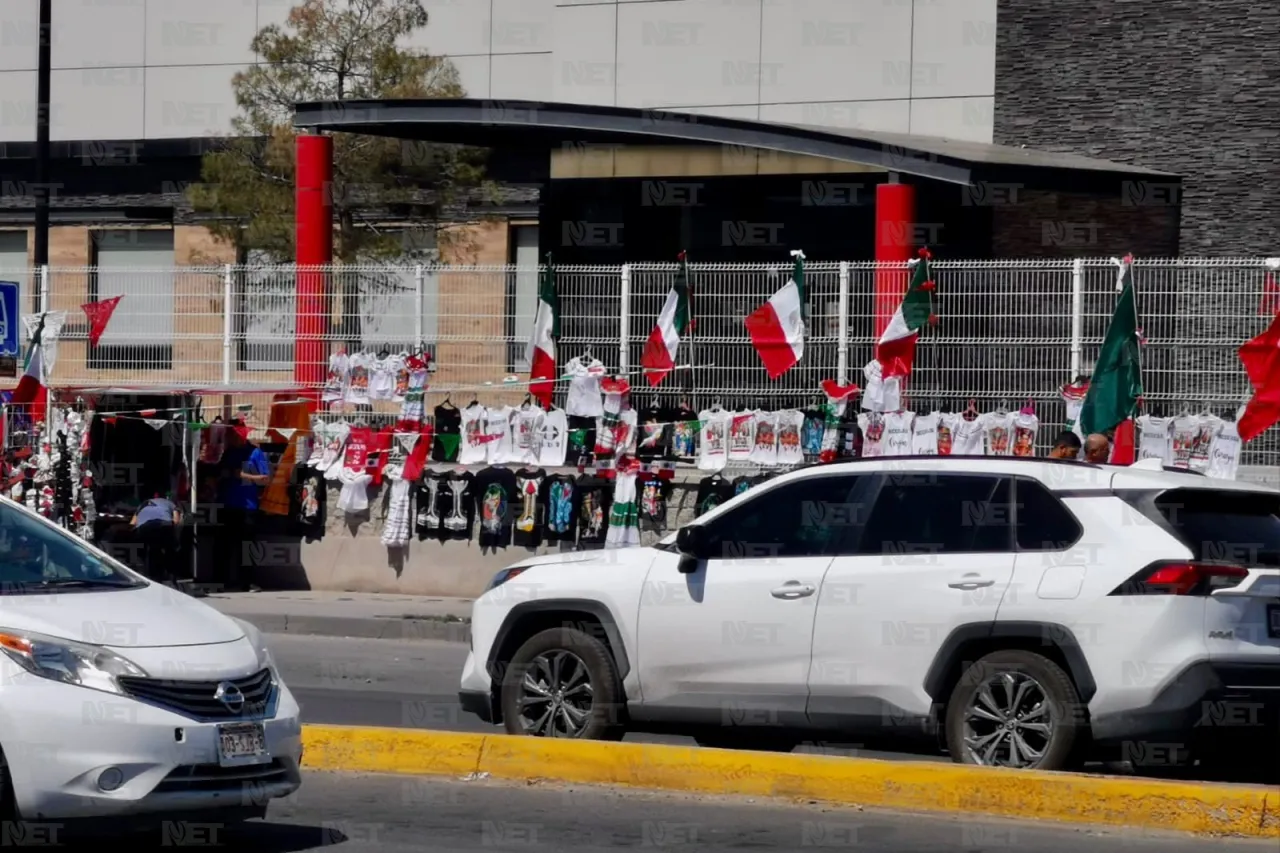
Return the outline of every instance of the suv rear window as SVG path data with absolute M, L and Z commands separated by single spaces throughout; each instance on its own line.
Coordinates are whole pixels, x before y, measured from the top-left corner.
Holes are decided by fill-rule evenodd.
M 1280 566 L 1280 496 L 1227 490 L 1197 489 L 1180 489 L 1161 493 L 1152 502 L 1160 516 L 1193 552 L 1195 559 L 1239 564 L 1247 566 Z

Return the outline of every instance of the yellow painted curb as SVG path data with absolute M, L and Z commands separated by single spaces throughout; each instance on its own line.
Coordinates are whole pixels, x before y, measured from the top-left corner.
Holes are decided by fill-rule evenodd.
M 1132 827 L 1217 835 L 1280 838 L 1280 791 L 1244 786 L 1186 783 L 1102 776 L 980 768 L 946 763 L 900 762 L 800 754 L 775 754 L 661 745 L 559 740 L 404 729 L 303 726 L 304 766 L 315 770 L 453 776 L 481 773 L 500 779 L 540 779 L 574 783 L 591 783 L 717 794 L 734 794 L 816 800 L 837 804 Z

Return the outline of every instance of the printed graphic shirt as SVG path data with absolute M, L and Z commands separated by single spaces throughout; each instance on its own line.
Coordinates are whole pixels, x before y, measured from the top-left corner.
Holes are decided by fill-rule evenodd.
M 1206 472 L 1207 476 L 1220 479 L 1235 480 L 1237 476 L 1242 445 L 1238 432 L 1238 424 L 1234 421 L 1224 421 L 1212 441 L 1209 456 L 1209 461 Z
M 412 421 L 422 421 L 425 417 L 425 396 L 430 374 L 428 362 L 416 356 L 410 356 L 406 361 L 407 384 L 401 407 L 401 420 Z
M 373 450 L 374 440 L 373 430 L 369 427 L 351 427 L 343 454 L 343 463 L 342 467 L 354 473 L 364 473 L 368 467 L 370 454 Z
M 861 452 L 863 457 L 871 458 L 885 456 L 886 419 L 882 413 L 874 411 L 869 411 L 858 416 L 858 424 L 861 431 L 863 440 Z
M 1004 413 L 992 412 L 982 416 L 982 427 L 986 435 L 986 455 L 1005 456 L 1012 455 L 1013 441 L 1013 432 L 1015 417 L 1013 413 Z
M 373 356 L 363 353 L 358 353 L 350 356 L 350 373 L 345 400 L 352 405 L 367 405 L 370 401 L 369 394 L 370 372 L 375 360 Z
M 483 548 L 504 548 L 511 544 L 513 505 L 516 495 L 517 483 L 515 474 L 507 468 L 488 467 L 475 476 L 473 491 L 479 523 L 478 544 Z
M 655 405 L 646 409 L 640 419 L 636 456 L 644 460 L 651 460 L 663 457 L 667 451 L 669 429 L 668 424 L 672 413 Z
M 742 462 L 749 461 L 755 448 L 755 430 L 757 413 L 753 411 L 743 411 L 734 413 L 729 416 L 729 422 L 727 452 L 727 459 L 731 462 Z
M 818 460 L 823 448 L 823 440 L 826 429 L 826 416 L 824 412 L 816 410 L 810 410 L 803 413 L 803 426 L 801 436 L 802 453 L 805 461 L 814 462 Z
M 1190 470 L 1202 473 L 1206 472 L 1209 467 L 1211 448 L 1214 439 L 1222 428 L 1225 422 L 1220 418 L 1214 415 L 1206 415 L 1198 418 L 1199 423 L 1190 461 Z
M 695 499 L 694 515 L 699 518 L 735 496 L 734 488 L 730 480 L 717 474 L 702 479 L 699 484 Z
M 1171 466 L 1176 468 L 1187 469 L 1191 467 L 1191 462 L 1200 429 L 1200 419 L 1193 416 L 1185 416 L 1174 419 L 1172 423 L 1170 440 L 1171 448 Z
M 932 413 L 916 415 L 912 427 L 910 454 L 915 455 L 937 455 L 939 451 L 939 431 L 941 423 L 940 415 L 937 411 Z
M 754 484 L 752 478 L 744 475 L 736 478 L 731 481 L 732 495 L 735 497 L 748 491 Z
M 555 474 L 544 481 L 546 511 L 544 531 L 544 537 L 547 542 L 572 542 L 576 540 L 578 524 L 577 511 L 577 482 L 571 477 Z
M 460 448 L 462 417 L 461 412 L 451 404 L 442 404 L 434 408 L 434 430 L 431 457 L 436 462 L 457 462 Z
M 568 415 L 567 419 L 568 429 L 566 464 L 573 466 L 582 464 L 594 454 L 596 438 L 596 419 L 592 417 Z
M 438 509 L 440 521 L 439 538 L 444 539 L 470 540 L 475 516 L 475 503 L 473 491 L 474 476 L 466 472 L 455 471 L 446 474 L 441 480 L 439 487 L 439 500 Z
M 343 352 L 339 352 L 330 356 L 326 379 L 322 394 L 322 402 L 332 402 L 344 399 L 345 394 L 349 379 L 350 367 L 350 358 Z
M 612 491 L 612 484 L 609 480 L 589 475 L 582 475 L 577 482 L 578 502 L 578 541 L 580 545 L 603 545 L 606 539 Z
M 514 509 L 514 526 L 513 537 L 515 545 L 533 548 L 541 544 L 542 532 L 545 521 L 545 506 L 543 485 L 547 477 L 545 469 L 519 469 L 515 474 L 516 482 Z
M 1013 438 L 1012 455 L 1022 457 L 1031 457 L 1035 455 L 1035 443 L 1039 427 L 1039 418 L 1033 413 L 1018 412 L 1013 418 Z
M 906 456 L 911 454 L 913 435 L 913 424 L 915 417 L 914 413 L 909 411 L 894 411 L 884 413 L 884 436 L 882 440 L 882 456 Z
M 777 464 L 777 418 L 774 413 L 761 410 L 754 413 L 754 437 L 750 460 L 754 464 L 771 467 Z
M 335 422 L 327 425 L 324 431 L 324 441 L 321 451 L 321 458 L 317 467 L 324 472 L 326 479 L 335 480 L 342 468 L 343 456 L 343 451 L 350 432 L 350 426 L 343 422 Z
M 441 510 L 442 498 L 442 484 L 447 474 L 428 470 L 415 489 L 415 502 L 414 527 L 420 541 L 439 534 L 442 526 Z
M 320 470 L 308 464 L 295 466 L 291 494 L 291 515 L 296 531 L 309 539 L 319 538 L 323 535 L 327 497 L 327 485 Z
M 1143 415 L 1135 419 L 1139 434 L 1138 461 L 1157 458 L 1164 465 L 1171 465 L 1172 449 L 1171 436 L 1173 419 Z
M 601 381 L 606 375 L 605 365 L 595 358 L 584 362 L 583 357 L 574 357 L 565 366 L 565 375 L 570 377 L 566 398 L 565 409 L 568 415 L 594 418 L 601 417 L 604 413 Z
M 612 502 L 610 506 L 608 526 L 605 543 L 610 548 L 639 546 L 640 542 L 639 521 L 639 511 L 637 487 L 637 474 L 634 470 L 620 471 L 616 475 Z
M 482 464 L 486 458 L 488 446 L 485 436 L 485 428 L 486 412 L 484 407 L 478 404 L 474 404 L 462 409 L 460 415 L 461 426 L 460 445 L 457 462 L 466 465 Z
M 541 422 L 540 428 L 541 432 L 537 464 L 549 467 L 559 467 L 564 465 L 566 461 L 568 437 L 568 421 L 564 409 L 554 408 L 547 411 Z
M 727 460 L 728 437 L 731 414 L 723 409 L 705 410 L 700 413 L 699 456 L 698 468 L 707 471 L 719 471 L 725 467 Z
M 669 456 L 674 460 L 687 460 L 692 458 L 697 454 L 698 414 L 684 406 L 679 406 L 671 414 L 670 441 Z
M 532 404 L 515 409 L 510 419 L 512 448 L 509 461 L 519 464 L 532 465 L 538 464 L 541 447 L 543 421 L 547 413 L 539 407 Z
M 487 443 L 485 461 L 491 465 L 511 462 L 514 456 L 513 447 L 512 420 L 517 410 L 509 405 L 496 408 L 487 408 L 485 420 L 485 436 Z
M 950 428 L 951 448 L 951 455 L 964 456 L 984 455 L 984 441 L 986 437 L 985 423 L 982 416 L 975 417 L 971 420 L 964 417 L 963 412 L 947 416 L 947 422 Z
M 385 358 L 373 358 L 368 393 L 370 400 L 391 400 L 395 382 L 394 374 L 396 356 L 389 355 Z
M 667 520 L 669 498 L 672 486 L 670 482 L 653 474 L 642 474 L 638 482 L 640 519 L 648 524 L 659 527 L 664 527 Z
M 410 389 L 410 372 L 407 354 L 402 353 L 388 357 L 388 367 L 392 376 L 392 387 L 390 399 L 394 401 L 403 403 Z
M 805 456 L 804 449 L 802 445 L 802 433 L 806 419 L 802 412 L 795 410 L 785 410 L 777 413 L 776 433 L 777 437 L 777 464 L 783 466 L 790 466 L 803 464 Z

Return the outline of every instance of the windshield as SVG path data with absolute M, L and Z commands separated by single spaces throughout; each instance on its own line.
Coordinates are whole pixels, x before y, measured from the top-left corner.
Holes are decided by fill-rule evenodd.
M 1199 560 L 1234 563 L 1247 566 L 1280 567 L 1280 498 L 1267 494 L 1211 489 L 1182 489 L 1163 493 L 1155 502 L 1160 513 Z
M 143 580 L 118 563 L 90 548 L 82 541 L 52 524 L 25 512 L 7 499 L 0 499 L 0 595 L 65 590 L 108 588 L 132 588 L 146 585 Z

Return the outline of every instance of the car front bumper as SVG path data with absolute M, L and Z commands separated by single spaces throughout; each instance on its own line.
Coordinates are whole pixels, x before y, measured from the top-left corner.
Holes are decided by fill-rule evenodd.
M 6 688 L 0 706 L 0 742 L 11 777 L 17 808 L 23 820 L 85 819 L 199 813 L 210 811 L 264 812 L 268 801 L 291 794 L 300 786 L 301 730 L 297 701 L 280 681 L 273 714 L 263 722 L 269 762 L 233 767 L 219 766 L 218 723 L 203 722 L 127 697 L 22 675 Z M 101 773 L 111 767 L 120 769 L 125 781 L 113 791 L 102 791 L 97 784 Z

